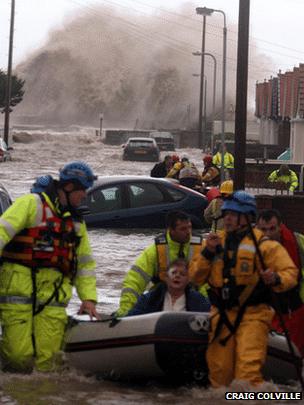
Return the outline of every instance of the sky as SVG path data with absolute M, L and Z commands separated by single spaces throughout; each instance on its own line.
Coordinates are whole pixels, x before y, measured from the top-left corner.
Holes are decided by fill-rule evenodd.
M 151 14 L 158 18 L 158 14 L 164 10 L 168 10 L 168 18 L 175 13 L 181 13 L 182 6 L 187 0 L 97 0 L 93 1 L 87 0 L 16 0 L 13 65 L 15 66 L 24 60 L 29 54 L 42 46 L 47 40 L 50 31 L 64 26 L 65 21 L 78 14 L 91 13 L 96 4 L 100 5 L 116 7 L 138 14 Z M 290 69 L 304 61 L 304 49 L 302 35 L 304 8 L 304 0 L 251 0 L 250 31 L 250 36 L 260 51 L 272 59 L 274 66 L 270 68 L 285 70 Z M 9 28 L 11 0 L 1 0 L 0 5 L 0 68 L 6 70 L 9 40 Z M 223 10 L 226 14 L 228 24 L 237 24 L 239 0 L 213 0 L 197 1 L 190 1 L 197 6 L 203 6 Z M 207 35 L 209 27 L 211 31 L 213 17 L 207 17 Z M 228 38 L 235 37 L 236 33 L 228 31 Z M 197 17 L 193 7 L 193 15 L 188 17 Z

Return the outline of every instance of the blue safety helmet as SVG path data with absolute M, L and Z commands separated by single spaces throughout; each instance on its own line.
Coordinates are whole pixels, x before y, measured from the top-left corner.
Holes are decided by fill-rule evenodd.
M 70 181 L 79 183 L 84 189 L 88 189 L 88 188 L 92 187 L 93 183 L 97 178 L 94 174 L 90 166 L 86 163 L 82 161 L 74 161 L 66 164 L 59 172 L 59 179 L 61 183 L 65 183 Z
M 224 200 L 222 207 L 221 206 L 222 211 L 229 210 L 245 214 L 252 214 L 255 216 L 257 212 L 256 203 L 255 197 L 252 195 L 242 190 L 240 190 L 233 193 L 230 198 Z
M 38 177 L 35 182 L 32 186 L 30 190 L 31 193 L 39 193 L 44 192 L 51 183 L 53 180 L 52 176 L 50 175 L 45 175 Z

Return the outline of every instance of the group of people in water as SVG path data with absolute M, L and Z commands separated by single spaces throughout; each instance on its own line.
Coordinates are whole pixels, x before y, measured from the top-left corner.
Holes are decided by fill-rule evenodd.
M 200 172 L 194 163 L 190 161 L 189 156 L 182 156 L 181 158 L 175 154 L 165 156 L 163 161 L 155 165 L 150 172 L 151 177 L 162 177 L 178 179 L 181 185 L 203 192 L 206 187 L 215 186 L 219 186 L 221 173 L 220 175 L 222 154 L 220 149 L 214 156 L 208 155 L 204 155 L 203 159 L 204 168 L 202 172 Z M 224 164 L 225 178 L 230 178 L 233 176 L 234 158 L 232 154 L 227 151 L 225 146 L 224 157 Z
M 175 154 L 165 156 L 163 161 L 155 165 L 150 172 L 151 177 L 168 178 L 174 178 L 179 180 L 180 184 L 201 192 L 205 194 L 210 187 L 220 185 L 221 177 L 222 155 L 221 146 L 213 156 L 204 154 L 202 159 L 204 167 L 201 173 L 194 163 L 190 161 L 188 156 L 182 156 L 181 158 Z M 286 164 L 282 164 L 278 169 L 271 171 L 267 178 L 269 185 L 273 185 L 277 188 L 286 189 L 293 192 L 298 188 L 299 184 L 297 174 Z M 234 157 L 227 149 L 224 144 L 224 162 L 223 167 L 225 180 L 232 179 L 234 170 Z
M 262 369 L 266 356 L 268 333 L 271 328 L 282 330 L 275 316 L 275 311 L 282 313 L 291 338 L 303 357 L 304 353 L 304 333 L 301 328 L 304 294 L 301 277 L 304 260 L 304 236 L 294 233 L 283 224 L 279 213 L 273 210 L 257 212 L 255 197 L 243 190 L 233 191 L 233 182 L 229 180 L 221 184 L 216 195 L 209 196 L 210 203 L 204 215 L 211 221 L 212 229 L 206 238 L 192 232 L 191 220 L 185 212 L 175 211 L 168 213 L 166 230 L 161 234 L 141 253 L 124 277 L 117 317 L 132 316 L 158 311 L 197 311 L 210 312 L 209 344 L 207 354 L 210 384 L 214 387 L 227 386 L 235 379 L 244 380 L 257 387 L 263 382 Z M 33 370 L 49 371 L 58 369 L 61 360 L 59 355 L 62 345 L 67 318 L 65 310 L 75 286 L 81 302 L 80 313 L 88 313 L 91 318 L 100 318 L 96 308 L 97 300 L 95 266 L 84 221 L 77 209 L 96 178 L 91 168 L 85 162 L 75 161 L 66 164 L 59 172 L 58 180 L 46 175 L 35 183 L 30 193 L 17 199 L 0 218 L 0 244 L 2 261 L 0 275 L 0 320 L 3 332 L 0 350 L 3 371 L 29 372 Z M 177 169 L 168 163 L 167 174 Z M 219 201 L 215 208 L 209 208 L 214 201 Z M 181 160 L 185 167 L 189 163 Z

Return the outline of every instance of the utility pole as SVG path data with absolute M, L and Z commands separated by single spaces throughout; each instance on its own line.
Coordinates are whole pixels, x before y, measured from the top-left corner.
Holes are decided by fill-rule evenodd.
M 203 146 L 204 148 L 205 140 L 205 135 L 202 130 L 203 128 L 202 122 L 203 110 L 204 88 L 204 65 L 205 49 L 205 45 L 206 23 L 206 15 L 203 15 L 203 23 L 202 36 L 201 57 L 201 64 L 200 85 L 199 102 L 199 106 L 198 137 L 198 146 L 201 150 Z
M 8 146 L 9 130 L 9 115 L 11 110 L 10 109 L 11 93 L 12 71 L 12 67 L 13 45 L 14 24 L 15 8 L 15 0 L 11 0 L 11 8 L 10 31 L 9 43 L 8 66 L 7 72 L 6 91 L 5 111 L 4 128 L 4 140 Z
M 202 147 L 203 145 L 203 147 L 204 152 L 206 147 L 207 129 L 207 107 L 206 109 L 207 101 L 207 81 L 205 77 L 204 79 L 204 101 L 203 106 L 204 104 L 203 112 L 204 110 L 204 137 Z
M 234 185 L 234 190 L 244 190 L 245 186 L 246 156 L 246 138 L 247 116 L 247 97 L 248 75 L 248 54 L 249 32 L 250 0 L 239 0 L 238 41 L 237 64 L 236 114 L 235 112 L 235 144 L 234 148 L 235 158 Z

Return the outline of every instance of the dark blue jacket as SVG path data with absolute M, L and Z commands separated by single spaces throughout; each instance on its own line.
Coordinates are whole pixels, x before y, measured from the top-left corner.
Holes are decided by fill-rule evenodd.
M 167 288 L 164 283 L 159 283 L 156 288 L 152 290 L 147 293 L 141 295 L 138 300 L 134 307 L 128 312 L 127 316 L 140 315 L 155 312 L 159 312 L 163 310 L 164 299 Z M 185 291 L 186 299 L 186 311 L 203 312 L 209 312 L 210 308 L 210 303 L 208 298 L 204 297 L 198 292 L 188 286 Z

